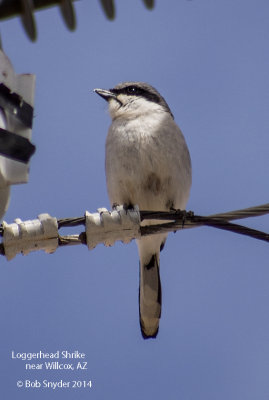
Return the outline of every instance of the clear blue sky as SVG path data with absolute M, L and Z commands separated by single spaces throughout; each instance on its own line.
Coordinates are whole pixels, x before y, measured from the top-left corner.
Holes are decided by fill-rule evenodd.
M 141 1 L 117 1 L 117 19 L 111 23 L 104 17 L 99 2 L 83 0 L 75 3 L 78 25 L 75 34 L 67 31 L 56 8 L 36 13 L 39 40 L 34 45 L 26 38 L 18 18 L 0 23 L 3 46 L 17 73 L 30 72 L 37 76 L 33 138 L 37 150 L 32 159 L 28 185 L 13 186 L 10 207 L 4 219 L 10 223 L 15 218 L 32 219 L 44 211 L 59 218 L 83 215 L 85 210 L 93 212 L 99 207 L 109 207 L 105 184 L 104 149 L 106 134 L 110 122 L 105 102 L 91 91 L 94 87 L 109 88 L 123 80 L 139 80 L 148 82 L 157 88 L 167 101 L 186 138 L 193 163 L 193 183 L 188 209 L 203 215 L 267 203 L 269 198 L 268 178 L 269 118 L 269 50 L 269 4 L 267 0 L 250 0 L 158 1 L 153 11 L 146 10 Z M 17 257 L 12 261 L 0 260 L 0 313 L 2 323 L 0 337 L 0 368 L 2 399 L 100 399 L 237 400 L 269 400 L 269 245 L 263 242 L 210 228 L 197 228 L 170 235 L 161 257 L 161 274 L 163 290 L 163 311 L 157 340 L 142 340 L 138 318 L 138 257 L 135 243 L 105 248 L 102 244 L 90 252 L 84 247 L 61 248 L 52 255 L 39 252 Z M 88 371 L 25 371 L 25 362 L 11 359 L 12 352 L 53 352 L 64 350 L 85 352 Z M 16 382 L 25 379 L 59 381 L 92 380 L 92 389 L 17 389 Z M 269 216 L 246 221 L 247 225 L 269 232 Z M 77 228 L 61 231 L 65 234 L 81 231 Z

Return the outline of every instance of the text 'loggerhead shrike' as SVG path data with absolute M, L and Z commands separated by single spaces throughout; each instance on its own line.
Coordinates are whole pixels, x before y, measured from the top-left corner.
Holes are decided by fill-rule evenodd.
M 189 152 L 183 134 L 175 122 L 173 115 L 168 105 L 159 92 L 147 83 L 137 82 L 124 82 L 109 90 L 95 89 L 95 92 L 108 101 L 109 109 L 112 120 L 106 141 L 106 174 L 108 194 L 112 205 L 126 205 L 128 208 L 138 204 L 140 210 L 164 211 L 172 209 L 185 209 L 191 186 L 191 162 Z M 157 235 L 145 236 L 137 241 L 140 260 L 140 279 L 139 302 L 141 332 L 144 338 L 157 337 L 161 312 L 160 251 L 163 249 L 167 236 L 166 232 Z M 148 224 L 159 223 L 155 221 L 144 221 Z

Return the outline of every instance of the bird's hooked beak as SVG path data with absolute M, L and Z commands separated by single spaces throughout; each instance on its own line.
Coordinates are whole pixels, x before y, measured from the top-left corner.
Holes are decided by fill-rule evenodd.
M 109 99 L 113 98 L 117 100 L 117 96 L 112 91 L 103 89 L 94 89 L 94 92 L 101 96 L 103 98 L 107 101 L 109 101 Z

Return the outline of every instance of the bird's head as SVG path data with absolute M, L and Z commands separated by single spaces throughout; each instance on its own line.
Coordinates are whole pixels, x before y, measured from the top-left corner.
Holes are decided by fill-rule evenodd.
M 168 105 L 164 99 L 155 88 L 146 83 L 140 82 L 124 82 L 117 85 L 112 89 L 107 90 L 101 89 L 95 89 L 93 90 L 107 101 L 108 101 L 110 114 L 112 119 L 115 119 L 119 117 L 128 118 L 135 118 L 144 114 L 158 112 L 166 112 L 173 116 Z

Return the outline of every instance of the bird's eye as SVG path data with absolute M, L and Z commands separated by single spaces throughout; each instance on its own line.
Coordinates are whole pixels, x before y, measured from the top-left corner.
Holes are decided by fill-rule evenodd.
M 137 87 L 133 86 L 130 86 L 126 88 L 126 92 L 129 94 L 134 94 L 132 95 L 138 94 L 139 90 Z

